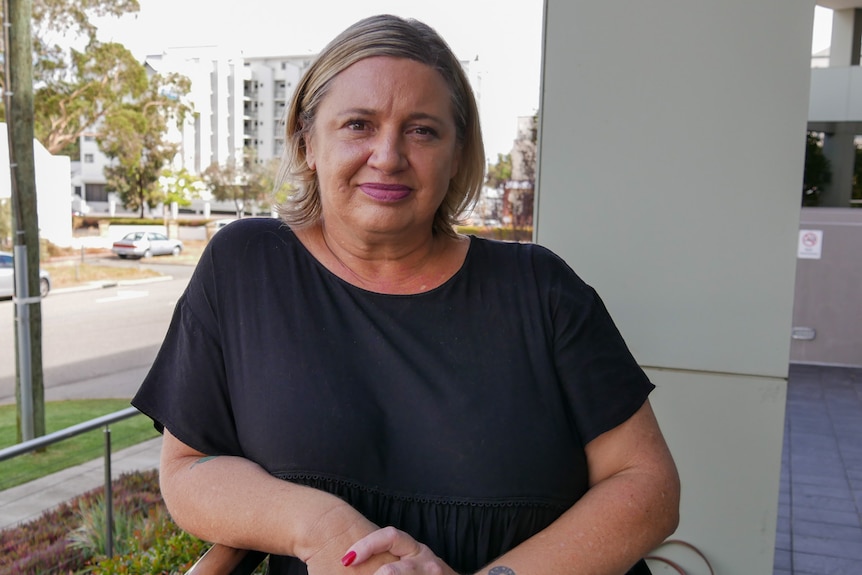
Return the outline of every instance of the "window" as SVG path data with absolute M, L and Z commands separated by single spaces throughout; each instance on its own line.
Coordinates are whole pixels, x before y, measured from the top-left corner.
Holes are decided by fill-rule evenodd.
M 89 202 L 108 202 L 106 184 L 86 184 L 85 189 L 86 194 L 85 199 Z
M 94 154 L 90 153 L 86 153 L 88 154 L 84 154 L 84 163 L 94 163 Z

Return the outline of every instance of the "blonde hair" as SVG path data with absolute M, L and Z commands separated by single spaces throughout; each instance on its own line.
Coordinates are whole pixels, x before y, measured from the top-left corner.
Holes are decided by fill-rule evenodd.
M 293 187 L 285 202 L 278 206 L 279 216 L 290 226 L 300 228 L 317 223 L 322 215 L 317 174 L 306 163 L 306 140 L 313 127 L 317 110 L 327 94 L 333 79 L 350 66 L 363 59 L 384 56 L 410 59 L 432 67 L 442 75 L 450 89 L 461 159 L 457 173 L 450 181 L 448 191 L 435 216 L 432 231 L 455 235 L 453 226 L 460 222 L 460 217 L 475 204 L 484 180 L 485 158 L 477 105 L 467 77 L 451 49 L 435 30 L 422 22 L 390 15 L 378 15 L 361 20 L 345 30 L 329 43 L 305 73 L 292 97 L 287 113 L 285 147 L 279 181 L 290 181 Z

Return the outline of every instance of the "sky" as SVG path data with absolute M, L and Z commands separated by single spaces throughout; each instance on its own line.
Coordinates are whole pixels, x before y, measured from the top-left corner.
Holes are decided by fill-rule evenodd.
M 140 0 L 141 11 L 132 17 L 99 20 L 101 40 L 121 42 L 142 60 L 147 54 L 159 54 L 166 48 L 184 46 L 217 46 L 241 50 L 247 56 L 270 56 L 314 54 L 343 29 L 363 17 L 382 12 L 420 19 L 435 28 L 450 45 L 460 60 L 469 60 L 479 77 L 480 111 L 487 157 L 493 161 L 499 153 L 509 153 L 516 135 L 518 117 L 534 115 L 539 105 L 543 0 L 518 0 L 490 3 L 468 0 L 318 0 L 300 2 L 285 0 L 243 0 L 229 3 L 210 0 Z M 829 46 L 832 10 L 816 7 L 812 40 L 812 53 Z

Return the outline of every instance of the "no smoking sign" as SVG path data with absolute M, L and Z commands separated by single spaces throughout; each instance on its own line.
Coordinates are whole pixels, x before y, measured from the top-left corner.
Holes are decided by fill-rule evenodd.
M 823 234 L 822 230 L 799 230 L 798 254 L 798 258 L 811 259 L 820 259 L 822 254 L 822 246 Z

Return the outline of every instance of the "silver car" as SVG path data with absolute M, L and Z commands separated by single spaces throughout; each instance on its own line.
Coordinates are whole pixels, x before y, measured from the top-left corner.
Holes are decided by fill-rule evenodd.
M 129 233 L 112 245 L 112 251 L 121 258 L 146 258 L 159 255 L 178 255 L 182 252 L 183 246 L 181 240 L 171 239 L 161 233 L 142 231 L 136 231 Z
M 14 271 L 13 254 L 6 252 L 0 252 L 0 298 L 8 298 L 14 296 Z M 50 275 L 47 271 L 40 269 L 40 293 L 42 297 L 47 296 L 51 288 L 51 280 Z

